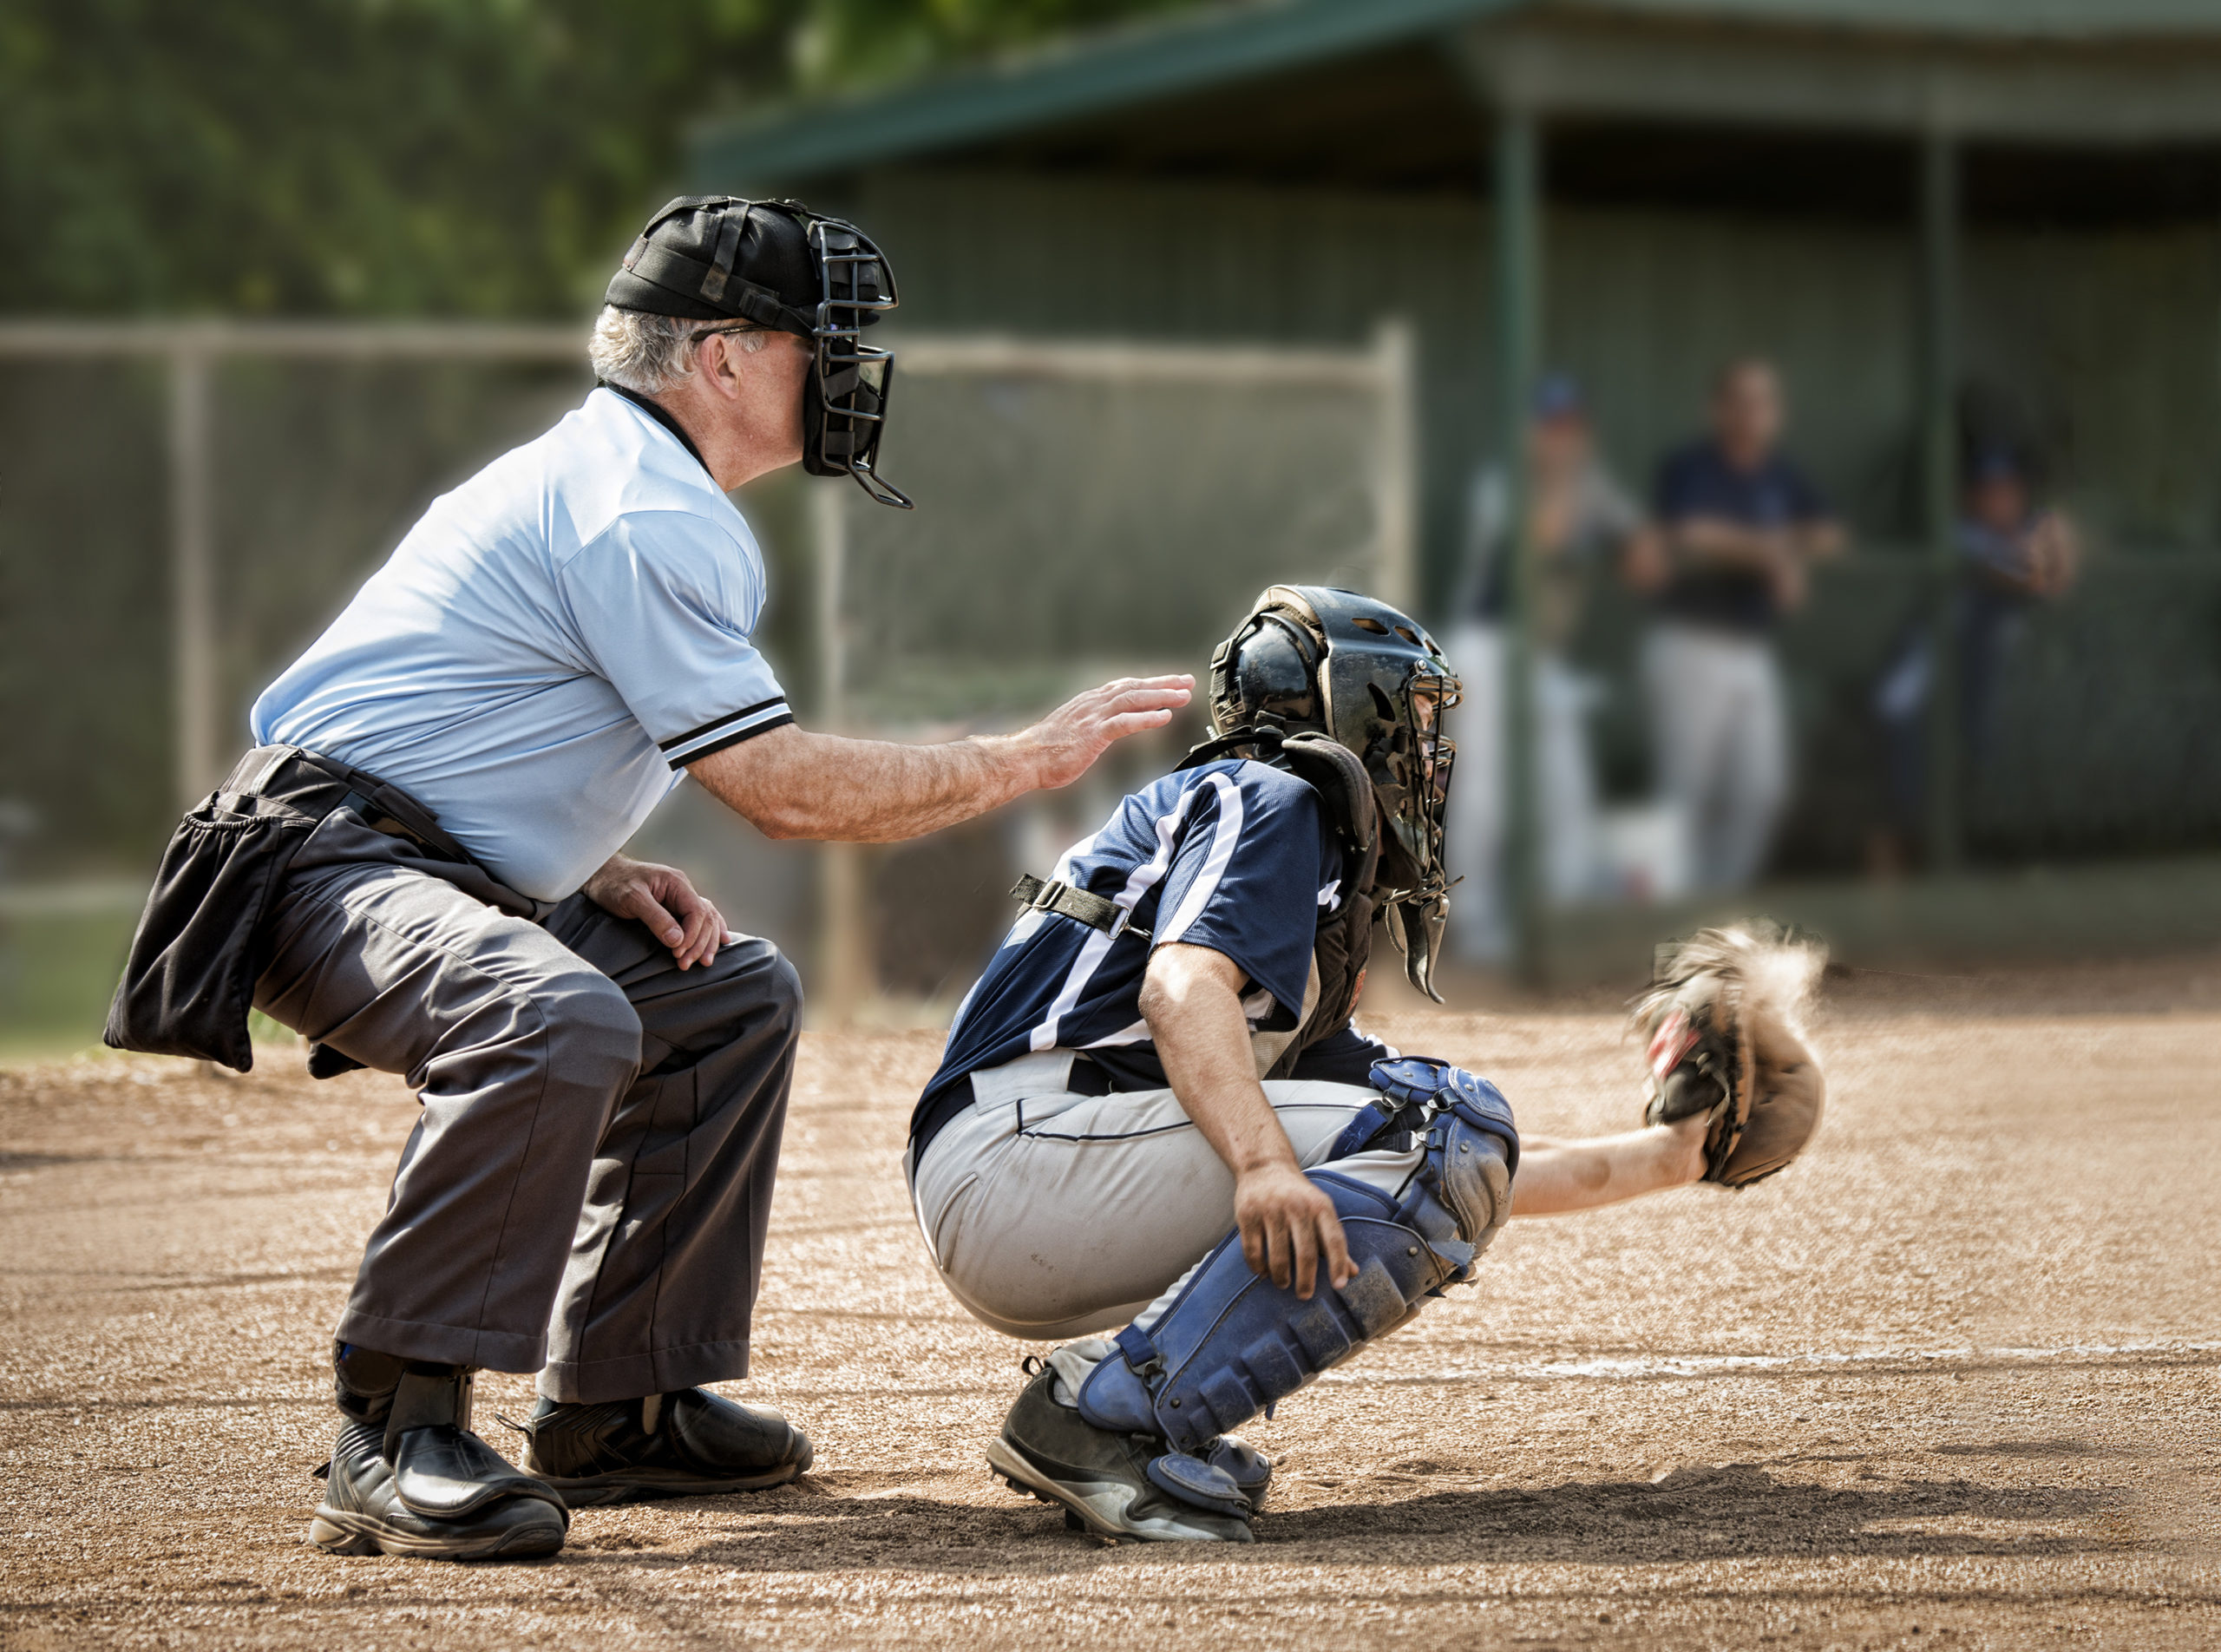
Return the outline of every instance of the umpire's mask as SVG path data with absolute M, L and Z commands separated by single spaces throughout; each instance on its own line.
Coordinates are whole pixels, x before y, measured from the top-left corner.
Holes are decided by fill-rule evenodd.
M 794 333 L 814 341 L 815 361 L 803 393 L 804 469 L 812 475 L 849 475 L 878 502 L 911 509 L 912 500 L 878 477 L 875 469 L 891 386 L 893 352 L 862 344 L 862 331 L 899 302 L 891 268 L 875 244 L 853 226 L 786 200 L 753 202 L 728 195 L 675 198 L 653 217 L 631 247 L 604 297 L 614 307 L 698 320 L 731 319 Z
M 1456 749 L 1443 730 L 1445 714 L 1460 699 L 1460 684 L 1432 635 L 1396 608 L 1359 593 L 1325 587 L 1275 586 L 1264 592 L 1236 632 L 1213 652 L 1209 698 L 1215 748 L 1268 755 L 1287 734 L 1321 732 L 1357 756 L 1365 767 L 1385 832 L 1373 893 L 1413 985 L 1440 1002 L 1431 980 L 1446 921 L 1448 882 L 1443 862 L 1444 816 Z

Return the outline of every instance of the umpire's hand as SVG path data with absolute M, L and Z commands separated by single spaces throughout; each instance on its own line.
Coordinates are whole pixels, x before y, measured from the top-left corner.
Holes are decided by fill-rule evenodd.
M 1119 739 L 1168 724 L 1174 712 L 1189 701 L 1195 684 L 1192 675 L 1116 679 L 1077 696 L 1032 726 L 1006 738 L 1032 762 L 1038 788 L 1059 788 L 1079 779 L 1108 747 Z
M 632 860 L 621 854 L 615 856 L 587 880 L 583 890 L 592 901 L 613 914 L 642 921 L 672 952 L 682 971 L 710 960 L 722 946 L 735 939 L 715 906 L 694 888 L 686 875 L 677 868 Z

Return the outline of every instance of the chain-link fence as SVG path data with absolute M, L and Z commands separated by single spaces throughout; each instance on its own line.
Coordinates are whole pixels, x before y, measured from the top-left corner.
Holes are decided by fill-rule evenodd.
M 333 615 L 436 494 L 551 423 L 586 390 L 582 335 L 572 329 L 423 326 L 0 326 L 0 1028 L 56 1026 L 88 1037 L 145 879 L 180 804 L 213 784 L 245 743 L 246 711 L 262 685 Z M 772 562 L 773 601 L 761 640 L 810 718 L 905 735 L 1012 725 L 1097 676 L 1143 668 L 1192 669 L 1255 590 L 1278 578 L 1330 579 L 1400 589 L 1411 567 L 1406 345 L 1392 328 L 1371 349 L 1301 351 L 1046 345 L 945 338 L 909 340 L 884 465 L 917 494 L 918 513 L 886 513 L 844 485 L 781 475 L 743 501 Z M 1003 919 L 1008 870 L 1062 830 L 1075 798 L 866 862 L 764 842 L 685 787 L 643 835 L 645 848 L 694 864 L 734 920 L 829 967 L 835 993 L 947 991 Z

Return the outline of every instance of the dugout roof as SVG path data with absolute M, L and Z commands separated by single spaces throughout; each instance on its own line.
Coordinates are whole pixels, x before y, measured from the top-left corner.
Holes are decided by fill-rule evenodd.
M 1550 121 L 1549 188 L 1557 199 L 1688 199 L 1769 209 L 1797 206 L 1818 177 L 1830 208 L 1898 213 L 1906 206 L 1901 141 L 1940 128 L 1969 147 L 1969 207 L 1978 216 L 2028 209 L 2080 217 L 2169 217 L 2210 212 L 2221 196 L 2211 148 L 2221 143 L 2221 0 L 1256 0 L 1078 41 L 930 80 L 707 129 L 694 146 L 693 171 L 699 187 L 763 190 L 838 178 L 894 161 L 1400 190 L 1472 187 L 1481 154 L 1473 112 L 1516 103 Z M 1982 167 L 1983 148 L 2017 152 L 2021 165 Z M 1754 155 L 1753 128 L 1770 134 Z

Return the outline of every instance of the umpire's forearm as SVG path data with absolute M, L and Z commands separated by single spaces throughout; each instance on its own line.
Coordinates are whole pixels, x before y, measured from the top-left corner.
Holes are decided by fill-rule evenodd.
M 1702 1175 L 1705 1120 L 1700 1117 L 1676 1124 L 1576 1142 L 1529 1144 L 1523 1152 L 1514 1184 L 1513 1217 L 1565 1214 L 1596 1208 L 1696 1182 Z
M 1038 783 L 1027 754 L 1012 738 L 998 737 L 915 746 L 827 735 L 789 725 L 712 754 L 689 766 L 689 772 L 722 801 L 770 837 L 870 842 L 907 840 L 973 817 L 1026 792 Z
M 1192 678 L 1178 675 L 1114 680 L 1079 694 L 1033 725 L 1012 734 L 916 746 L 848 738 L 782 725 L 691 764 L 688 771 L 724 802 L 771 837 L 888 842 L 917 836 L 977 816 L 1034 789 L 1063 786 L 1078 778 L 1115 741 L 1163 725 L 1190 697 Z

